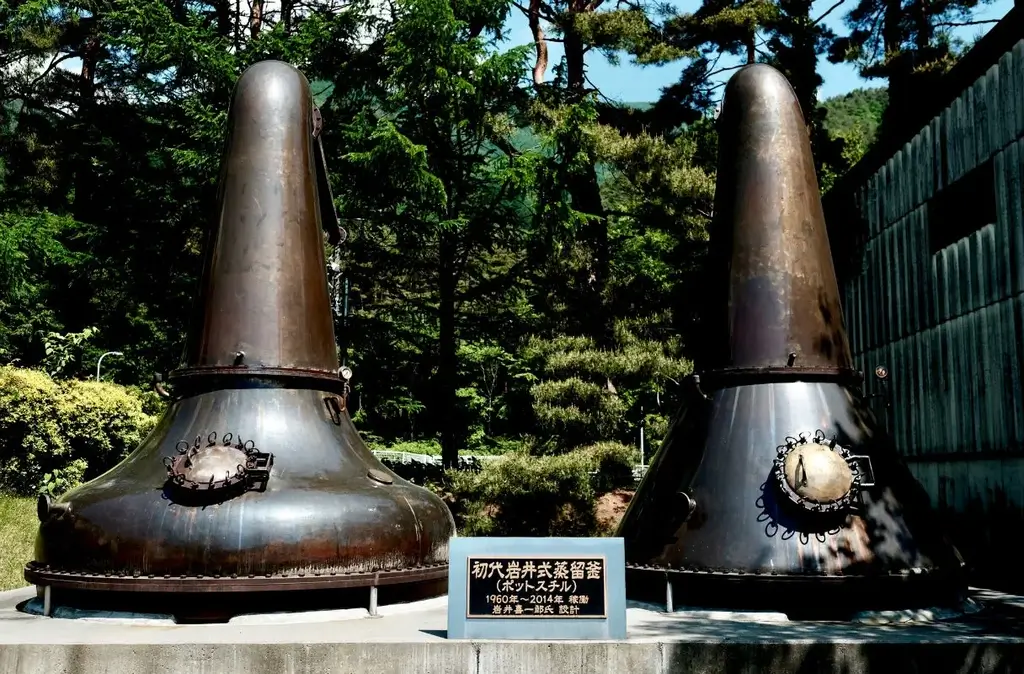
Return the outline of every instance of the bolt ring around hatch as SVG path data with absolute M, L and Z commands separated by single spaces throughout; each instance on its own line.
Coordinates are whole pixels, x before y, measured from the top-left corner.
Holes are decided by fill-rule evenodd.
M 810 443 L 806 440 L 806 434 L 800 433 L 801 441 L 795 444 L 788 443 L 778 448 L 778 456 L 774 462 L 775 481 L 777 486 L 788 499 L 805 510 L 820 514 L 836 513 L 851 506 L 855 492 L 861 481 L 858 469 L 851 462 L 852 454 L 834 440 L 826 440 L 824 433 L 819 432 L 814 434 L 814 442 Z M 849 474 L 849 483 L 842 494 L 835 495 L 825 501 L 801 494 L 799 490 L 801 485 L 797 486 L 791 485 L 791 476 L 788 476 L 787 463 L 794 453 L 810 450 L 815 447 L 814 451 L 820 457 L 833 455 L 843 463 Z M 803 466 L 803 454 L 798 458 L 799 466 Z M 831 465 L 838 467 L 837 463 L 830 458 Z

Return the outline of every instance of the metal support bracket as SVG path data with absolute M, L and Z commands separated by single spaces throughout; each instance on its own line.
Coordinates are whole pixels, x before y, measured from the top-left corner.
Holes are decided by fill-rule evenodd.
M 381 616 L 378 611 L 378 590 L 379 574 L 375 574 L 373 583 L 370 588 L 369 605 L 369 618 L 380 618 Z
M 862 488 L 873 487 L 875 484 L 875 476 L 870 457 L 865 455 L 852 455 L 848 457 L 848 461 L 856 470 L 860 478 L 857 485 Z

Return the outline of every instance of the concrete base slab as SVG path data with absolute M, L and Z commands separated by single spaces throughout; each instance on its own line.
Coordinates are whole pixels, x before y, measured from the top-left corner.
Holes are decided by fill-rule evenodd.
M 951 620 L 881 624 L 797 622 L 776 614 L 711 612 L 688 609 L 666 615 L 654 606 L 633 605 L 627 610 L 628 640 L 619 642 L 542 641 L 456 641 L 447 639 L 445 598 L 381 608 L 382 617 L 371 619 L 364 610 L 242 616 L 226 624 L 176 625 L 172 620 L 112 615 L 44 618 L 18 609 L 37 597 L 33 587 L 0 594 L 0 674 L 103 674 L 108 673 L 155 674 L 251 672 L 255 674 L 401 673 L 532 674 L 629 674 L 697 672 L 711 674 L 867 674 L 873 672 L 928 673 L 958 672 L 976 674 L 1024 672 L 1024 598 L 978 590 L 972 596 L 983 610 Z

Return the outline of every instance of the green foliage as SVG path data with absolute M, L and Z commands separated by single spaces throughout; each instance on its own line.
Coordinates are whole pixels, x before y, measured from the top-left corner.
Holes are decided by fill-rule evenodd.
M 461 535 L 518 536 L 587 536 L 600 534 L 595 511 L 596 496 L 602 493 L 633 484 L 632 467 L 637 459 L 637 449 L 612 442 L 603 442 L 559 455 L 549 456 L 532 456 L 523 451 L 509 453 L 497 459 L 484 463 L 479 471 L 449 471 L 447 484 L 440 490 L 449 501 Z
M 368 444 L 373 449 L 394 452 L 401 452 L 413 454 L 421 454 L 433 456 L 441 455 L 441 447 L 439 443 L 436 439 L 426 439 L 394 443 L 390 445 L 384 445 L 373 443 Z
M 85 346 L 98 333 L 95 327 L 89 327 L 78 333 L 61 334 L 56 332 L 49 332 L 43 338 L 44 350 L 45 354 L 42 360 L 42 365 L 51 377 L 57 378 L 68 376 L 68 369 L 76 365 Z
M 597 528 L 594 506 L 595 495 L 589 474 L 594 467 L 593 460 L 583 451 L 558 456 L 534 457 L 522 454 L 509 454 L 486 464 L 479 473 L 457 471 L 452 475 L 453 513 L 457 519 L 457 528 L 464 536 L 591 536 Z
M 161 397 L 150 387 L 132 386 L 128 386 L 124 388 L 131 396 L 138 399 L 142 406 L 143 413 L 151 417 L 158 417 L 166 411 L 169 405 L 168 401 Z
M 861 129 L 868 139 L 872 139 L 876 133 L 888 100 L 887 90 L 883 88 L 865 89 L 861 88 L 823 101 L 821 105 L 826 111 L 826 127 L 833 135 L 842 136 L 857 128 Z
M 0 366 L 0 489 L 17 494 L 30 495 L 36 492 L 60 493 L 109 469 L 139 445 L 155 424 L 155 419 L 144 412 L 141 401 L 116 384 L 72 380 L 56 381 L 40 371 Z
M 457 389 L 456 393 L 459 399 L 460 408 L 464 409 L 468 424 L 466 447 L 469 451 L 479 451 L 489 453 L 501 442 L 494 434 L 496 424 L 508 421 L 508 402 L 499 388 L 509 370 L 515 363 L 515 357 L 497 343 L 484 344 L 461 342 L 458 351 L 461 379 L 466 384 Z
M 826 112 L 825 127 L 833 138 L 840 139 L 844 142 L 844 157 L 851 166 L 859 161 L 875 141 L 888 100 L 887 90 L 880 88 L 874 89 L 857 89 L 846 94 L 823 101 L 822 106 Z
M 662 341 L 643 338 L 636 333 L 644 327 L 643 321 L 622 321 L 616 323 L 614 346 L 608 349 L 601 349 L 588 337 L 559 336 L 552 339 L 533 338 L 524 347 L 521 353 L 523 371 L 518 378 L 530 386 L 538 446 L 546 453 L 558 453 L 607 440 L 629 441 L 637 430 L 645 403 L 648 410 L 658 410 L 661 396 L 674 392 L 680 380 L 692 371 L 692 363 L 679 355 L 678 339 Z M 651 439 L 655 445 L 659 439 L 656 431 L 663 425 L 654 422 L 655 435 Z
M 81 262 L 82 256 L 71 251 L 68 246 L 80 226 L 73 219 L 43 211 L 31 216 L 13 212 L 0 213 L 0 316 L 4 317 L 0 325 L 0 358 L 7 359 L 31 360 L 40 346 L 37 335 L 58 330 L 62 324 L 55 309 L 59 304 L 60 280 Z
M 597 443 L 579 450 L 588 455 L 593 463 L 592 483 L 597 494 L 602 494 L 617 489 L 632 489 L 635 485 L 635 480 L 633 476 L 633 468 L 639 461 L 638 447 L 608 441 Z

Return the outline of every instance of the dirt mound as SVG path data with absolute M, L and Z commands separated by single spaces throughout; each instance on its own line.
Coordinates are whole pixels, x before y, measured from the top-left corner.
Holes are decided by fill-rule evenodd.
M 635 491 L 622 489 L 617 489 L 602 495 L 597 499 L 596 514 L 600 526 L 607 531 L 614 532 L 622 518 Z

